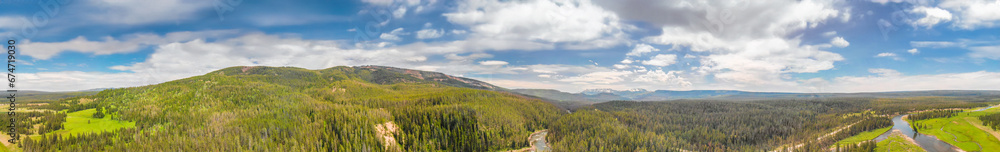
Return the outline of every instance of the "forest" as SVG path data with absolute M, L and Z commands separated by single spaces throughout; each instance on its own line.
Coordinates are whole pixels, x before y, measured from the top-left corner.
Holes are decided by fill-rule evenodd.
M 559 151 L 755 151 L 784 149 L 792 145 L 802 145 L 788 150 L 795 151 L 828 151 L 830 147 L 836 147 L 835 142 L 861 132 L 892 126 L 888 115 L 933 109 L 937 107 L 962 108 L 982 107 L 998 102 L 974 98 L 957 98 L 921 97 L 905 99 L 852 98 L 779 99 L 769 100 L 734 101 L 712 100 L 680 100 L 656 102 L 613 101 L 579 109 L 565 116 L 551 126 L 549 138 L 553 148 Z M 840 148 L 849 151 L 874 148 L 874 142 L 851 146 L 845 145 Z M 853 125 L 821 140 L 815 139 L 847 124 Z
M 490 151 L 519 149 L 529 146 L 526 137 L 534 131 L 544 129 L 566 111 L 542 100 L 511 93 L 455 86 L 456 82 L 469 81 L 463 79 L 440 81 L 395 71 L 384 67 L 368 66 L 364 67 L 340 67 L 318 70 L 284 67 L 232 67 L 197 76 L 154 85 L 126 88 L 108 89 L 95 94 L 63 99 L 28 107 L 43 112 L 23 112 L 17 116 L 21 126 L 40 126 L 19 128 L 18 133 L 29 135 L 18 145 L 22 151 L 300 151 Z M 55 133 L 51 131 L 63 129 L 66 114 L 86 109 L 96 109 L 91 119 L 109 119 L 122 122 L 135 122 L 134 126 L 111 131 L 80 133 Z M 484 86 L 470 81 L 471 86 Z
M 476 80 L 445 75 L 438 73 L 379 66 L 336 67 L 317 70 L 288 67 L 254 67 L 242 66 L 222 69 L 198 76 L 146 86 L 107 89 L 99 92 L 38 96 L 43 98 L 28 100 L 16 117 L 18 128 L 15 132 L 26 136 L 19 144 L 7 146 L 7 150 L 22 151 L 500 151 L 525 150 L 530 147 L 528 136 L 535 131 L 548 130 L 547 142 L 554 151 L 763 151 L 786 149 L 792 151 L 825 151 L 834 148 L 850 151 L 868 151 L 875 147 L 875 142 L 863 142 L 857 145 L 835 145 L 837 141 L 862 132 L 891 126 L 890 116 L 903 113 L 927 111 L 910 117 L 916 119 L 946 116 L 958 109 L 981 107 L 1000 103 L 991 96 L 878 98 L 860 97 L 759 99 L 751 100 L 719 100 L 695 99 L 646 102 L 616 101 L 587 104 L 571 104 L 519 93 Z M 982 116 L 983 122 L 995 127 L 1000 116 Z M 830 136 L 831 130 L 841 130 Z

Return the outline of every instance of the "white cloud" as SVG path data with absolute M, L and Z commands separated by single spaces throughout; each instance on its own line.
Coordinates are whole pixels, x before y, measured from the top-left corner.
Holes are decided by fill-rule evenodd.
M 506 65 L 510 63 L 503 61 L 492 60 L 488 60 L 490 61 L 483 61 L 479 62 L 479 64 L 489 66 L 495 66 Z
M 528 80 L 520 80 L 498 79 L 479 79 L 485 82 L 495 85 L 506 88 L 510 88 L 514 89 L 519 88 L 542 89 L 566 89 L 565 85 L 561 85 L 550 83 L 540 82 Z
M 889 59 L 891 59 L 899 61 L 904 60 L 896 54 L 895 53 L 883 52 L 884 53 L 880 53 L 873 57 L 891 58 Z
M 572 82 L 575 84 L 610 84 L 624 81 L 624 77 L 633 73 L 629 71 L 603 71 L 601 72 L 595 72 L 573 77 L 571 77 L 559 80 L 565 82 Z
M 822 33 L 823 36 L 828 37 L 836 36 L 837 34 L 837 32 L 835 31 L 828 31 L 830 32 L 826 32 Z
M 898 56 L 894 53 L 893 53 L 883 52 L 885 53 L 880 53 L 875 56 L 876 57 L 893 57 Z
M 21 28 L 26 21 L 28 21 L 27 19 L 22 16 L 0 16 L 0 29 L 8 29 L 12 30 L 14 29 Z
M 445 58 L 449 60 L 461 62 L 470 62 L 477 59 L 486 58 L 491 58 L 494 56 L 489 54 L 483 53 L 474 53 L 465 56 L 461 56 L 457 54 L 449 54 L 445 55 Z
M 625 59 L 621 61 L 620 62 L 620 63 L 625 64 L 629 64 L 633 63 L 633 61 L 629 59 Z
M 301 25 L 312 24 L 325 23 L 337 21 L 349 21 L 351 17 L 344 16 L 328 15 L 318 14 L 296 13 L 279 13 L 270 12 L 266 13 L 263 13 L 251 15 L 240 16 L 242 20 L 245 20 L 250 23 L 257 26 L 280 26 Z M 348 29 L 348 31 L 353 32 L 358 29 L 351 28 L 353 29 Z
M 239 31 L 233 30 L 215 30 L 213 31 L 181 32 L 169 33 L 161 36 L 159 35 L 143 33 L 144 34 L 134 34 L 123 36 L 122 40 L 116 39 L 112 37 L 104 37 L 102 41 L 93 41 L 81 36 L 68 41 L 60 42 L 33 42 L 29 40 L 23 44 L 25 48 L 31 48 L 31 51 L 25 51 L 21 54 L 37 59 L 46 60 L 63 52 L 68 51 L 87 53 L 91 53 L 97 55 L 106 55 L 110 54 L 135 52 L 142 48 L 149 46 L 170 43 L 180 41 L 187 41 L 199 38 L 213 38 L 226 37 L 235 35 Z
M 627 28 L 619 22 L 618 17 L 612 12 L 607 11 L 593 4 L 588 0 L 553 0 L 519 1 L 471 0 L 459 2 L 456 12 L 452 12 L 443 14 L 449 22 L 459 25 L 468 26 L 472 33 L 469 40 L 478 44 L 483 43 L 508 42 L 504 45 L 534 45 L 538 43 L 553 45 L 557 43 L 563 45 L 568 49 L 580 49 L 605 48 L 620 44 L 626 39 L 622 30 Z
M 907 51 L 907 52 L 913 54 L 914 55 L 919 53 L 919 50 L 915 48 L 908 50 Z
M 945 0 L 938 4 L 939 7 L 949 10 L 955 13 L 955 17 L 957 18 L 952 25 L 957 28 L 970 30 L 982 27 L 988 28 L 997 26 L 1000 22 L 1000 2 L 993 0 Z
M 1000 79 L 995 79 L 1000 77 L 1000 73 L 982 71 L 963 73 L 951 73 L 928 75 L 913 75 L 905 76 L 900 74 L 894 70 L 886 69 L 874 69 L 869 71 L 878 75 L 876 76 L 858 77 L 854 76 L 836 77 L 826 89 L 832 92 L 865 92 L 888 91 L 932 90 L 996 90 L 1000 89 Z
M 181 21 L 193 19 L 192 16 L 200 16 L 196 14 L 214 7 L 213 1 L 195 0 L 162 0 L 152 1 L 130 0 L 87 0 L 80 2 L 82 9 L 94 11 L 89 13 L 80 13 L 77 15 L 83 15 L 93 23 L 112 24 L 135 25 Z
M 410 6 L 414 6 L 418 5 L 422 3 L 422 1 L 429 3 L 434 3 L 438 0 L 360 0 L 363 2 L 374 5 L 381 6 L 387 6 L 395 4 Z
M 653 52 L 660 51 L 660 50 L 651 46 L 647 44 L 637 44 L 630 52 L 625 55 L 628 56 L 640 56 L 643 54 Z
M 590 65 L 584 66 L 556 65 L 558 64 L 539 64 L 535 65 L 531 65 L 527 66 L 532 72 L 541 73 L 551 74 L 570 75 L 584 74 L 593 72 L 602 71 L 611 71 L 608 68 Z
M 959 47 L 965 47 L 965 45 L 960 43 L 951 42 L 945 41 L 911 41 L 910 44 L 911 46 L 921 48 L 925 47 L 934 48 Z
M 972 52 L 969 53 L 969 56 L 973 58 L 984 58 L 996 60 L 1000 60 L 1000 45 L 995 45 L 997 46 L 985 46 L 971 47 L 969 48 Z
M 401 18 L 406 14 L 407 10 L 408 9 L 404 6 L 401 6 L 396 9 L 396 10 L 392 12 L 393 17 L 396 18 Z
M 677 56 L 674 54 L 660 54 L 653 57 L 649 60 L 641 62 L 645 65 L 660 66 L 667 66 L 676 63 Z
M 388 33 L 382 33 L 380 36 L 381 39 L 392 41 L 399 41 L 402 39 L 398 36 L 401 35 L 408 35 L 408 33 L 403 32 L 404 28 L 398 28 L 393 30 Z
M 443 30 L 429 29 L 422 29 L 424 30 L 417 31 L 416 34 L 416 38 L 421 39 L 429 39 L 438 38 L 442 36 L 443 36 L 444 33 Z
M 644 74 L 638 76 L 634 81 L 639 82 L 645 82 L 654 83 L 684 87 L 689 87 L 693 84 L 682 77 L 678 74 L 683 72 L 679 71 L 670 71 L 665 73 L 661 70 L 656 70 L 654 71 L 649 71 Z
M 845 23 L 849 22 L 851 18 L 851 15 L 852 17 L 850 10 L 852 9 L 848 8 L 840 15 L 841 17 L 841 21 Z
M 909 12 L 921 14 L 925 15 L 924 17 L 909 23 L 917 26 L 921 26 L 925 27 L 929 29 L 936 25 L 940 23 L 945 22 L 952 20 L 952 14 L 946 10 L 939 8 L 933 7 L 919 6 L 909 10 Z
M 621 64 L 615 64 L 612 66 L 616 68 L 614 69 L 626 69 L 632 66 Z
M 842 37 L 836 37 L 831 40 L 831 44 L 837 47 L 843 48 L 848 46 L 851 44 Z
M 553 76 L 545 74 L 540 74 L 542 75 L 537 75 L 538 77 L 543 78 L 550 78 Z
M 902 75 L 901 73 L 895 70 L 889 69 L 879 68 L 875 68 L 873 69 L 872 69 L 867 70 L 871 73 L 877 74 L 878 76 L 885 77 L 894 77 Z
M 736 88 L 758 86 L 762 84 L 774 84 L 783 87 L 796 83 L 792 80 L 781 76 L 787 73 L 810 73 L 834 68 L 834 62 L 845 59 L 838 54 L 822 50 L 822 45 L 803 45 L 800 37 L 788 34 L 798 33 L 806 29 L 813 28 L 832 19 L 845 19 L 840 15 L 845 15 L 846 10 L 836 1 L 696 1 L 632 1 L 625 3 L 607 0 L 608 8 L 617 12 L 624 18 L 645 21 L 662 26 L 662 35 L 643 38 L 644 42 L 663 45 L 671 45 L 675 49 L 683 47 L 696 52 L 704 52 L 706 55 L 699 55 L 701 66 L 693 69 L 698 74 L 713 75 L 716 80 Z M 669 14 L 679 17 L 663 18 L 661 14 Z

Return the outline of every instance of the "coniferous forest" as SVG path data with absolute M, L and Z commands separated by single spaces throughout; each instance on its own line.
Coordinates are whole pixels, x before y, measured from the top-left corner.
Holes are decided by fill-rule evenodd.
M 766 150 L 807 151 L 828 151 L 835 147 L 850 151 L 864 151 L 875 148 L 875 142 L 863 142 L 856 145 L 837 146 L 835 142 L 863 132 L 891 126 L 890 116 L 918 111 L 929 111 L 910 116 L 910 120 L 950 116 L 959 110 L 934 110 L 982 107 L 999 103 L 990 97 L 978 96 L 962 97 L 871 98 L 863 97 L 761 99 L 753 100 L 714 100 L 704 99 L 643 102 L 629 101 L 612 101 L 582 106 L 562 107 L 548 99 L 515 93 L 480 81 L 429 72 L 378 66 L 358 66 L 311 70 L 288 67 L 233 67 L 219 70 L 203 75 L 147 86 L 110 89 L 91 94 L 80 94 L 68 98 L 31 100 L 16 117 L 17 133 L 25 135 L 19 144 L 8 146 L 11 150 L 30 151 L 492 151 L 525 150 L 532 146 L 527 137 L 535 132 L 548 130 L 545 140 L 552 151 L 762 151 Z M 980 117 L 987 126 L 997 126 L 995 114 Z M 97 127 L 110 123 L 117 127 Z M 9 125 L 7 121 L 0 121 L 0 125 Z

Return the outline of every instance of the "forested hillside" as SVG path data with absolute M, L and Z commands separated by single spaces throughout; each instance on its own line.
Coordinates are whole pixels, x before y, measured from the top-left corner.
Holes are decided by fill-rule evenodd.
M 19 148 L 15 145 L 7 145 L 11 150 L 30 151 L 492 151 L 523 150 L 529 146 L 528 138 L 533 132 L 548 129 L 547 140 L 551 149 L 557 151 L 766 151 L 784 149 L 799 151 L 823 151 L 835 146 L 836 142 L 859 133 L 891 126 L 890 116 L 919 111 L 928 111 L 909 118 L 916 119 L 950 116 L 958 110 L 997 104 L 996 96 L 920 97 L 894 98 L 784 98 L 739 100 L 680 100 L 639 102 L 619 100 L 601 103 L 574 104 L 578 107 L 568 114 L 555 104 L 565 106 L 572 100 L 616 99 L 622 97 L 607 93 L 585 94 L 571 94 L 550 90 L 509 90 L 476 80 L 450 76 L 439 73 L 378 66 L 342 67 L 317 70 L 286 67 L 232 67 L 197 76 L 154 85 L 104 90 L 95 94 L 80 93 L 60 100 L 33 100 L 20 107 L 16 132 L 26 135 Z M 981 118 L 990 127 L 998 126 L 992 114 Z M 868 142 L 867 146 L 843 146 L 855 149 L 872 149 L 874 142 Z M 560 99 L 539 99 L 534 96 L 562 96 Z M 9 125 L 9 121 L 0 121 L 0 125 Z
M 94 95 L 56 101 L 58 107 L 38 107 L 61 113 L 98 109 L 92 118 L 125 123 L 134 123 L 134 126 L 107 132 L 66 133 L 46 131 L 39 132 L 22 142 L 24 151 L 437 151 L 489 151 L 519 149 L 528 146 L 526 138 L 534 131 L 546 128 L 565 112 L 543 100 L 495 90 L 503 89 L 483 82 L 436 73 L 377 66 L 340 67 L 318 70 L 284 67 L 232 67 L 193 77 L 147 86 L 104 90 Z M 55 114 L 38 113 L 39 116 L 60 117 Z
M 684 150 L 697 151 L 767 151 L 790 147 L 796 151 L 825 151 L 836 142 L 857 133 L 890 126 L 888 116 L 905 112 L 944 108 L 962 108 L 983 107 L 997 102 L 977 98 L 921 97 L 919 98 L 885 99 L 875 98 L 825 98 L 804 100 L 798 99 L 781 99 L 748 101 L 708 100 L 683 100 L 652 102 L 612 101 L 578 109 L 571 114 L 564 116 L 550 127 L 549 139 L 554 150 L 561 151 L 680 151 Z M 822 140 L 816 139 L 850 123 L 855 125 Z

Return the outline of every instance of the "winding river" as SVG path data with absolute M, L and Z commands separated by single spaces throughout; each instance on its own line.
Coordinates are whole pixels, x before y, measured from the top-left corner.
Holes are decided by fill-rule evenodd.
M 937 139 L 936 137 L 914 132 L 907 121 L 903 120 L 902 117 L 907 115 L 899 115 L 892 118 L 893 124 L 892 129 L 875 138 L 877 141 L 881 141 L 887 138 L 892 131 L 891 130 L 898 130 L 908 137 L 913 138 L 917 145 L 928 151 L 949 152 L 956 152 L 957 148 L 943 141 Z
M 949 152 L 955 152 L 959 149 L 933 136 L 923 134 L 914 132 L 907 121 L 901 118 L 908 115 L 899 115 L 892 118 L 893 124 L 892 129 L 881 135 L 875 138 L 877 141 L 881 141 L 887 138 L 892 131 L 891 130 L 896 130 L 900 130 L 904 135 L 913 139 L 919 146 L 928 151 Z M 976 110 L 977 111 L 981 111 L 999 106 L 998 104 L 993 106 Z
M 551 151 L 547 145 L 545 138 L 547 134 L 547 130 L 545 130 L 538 132 L 534 133 L 530 136 L 529 140 L 535 152 L 544 152 Z

